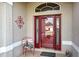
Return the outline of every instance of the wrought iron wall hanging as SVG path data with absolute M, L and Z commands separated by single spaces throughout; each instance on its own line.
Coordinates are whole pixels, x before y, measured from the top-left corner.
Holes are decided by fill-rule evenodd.
M 23 27 L 24 23 L 23 17 L 22 16 L 18 16 L 17 20 L 15 21 L 17 25 L 20 29 Z

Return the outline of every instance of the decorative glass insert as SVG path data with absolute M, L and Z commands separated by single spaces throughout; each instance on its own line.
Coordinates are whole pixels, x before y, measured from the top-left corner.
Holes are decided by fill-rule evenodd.
M 52 8 L 47 6 L 47 7 L 42 8 L 41 11 L 53 10 L 52 9 Z
M 39 29 L 38 31 L 39 27 L 39 22 L 37 17 L 36 22 L 36 43 L 38 43 L 39 37 L 39 31 L 38 33 Z
M 41 35 L 42 39 L 41 42 L 42 40 L 42 47 L 47 48 L 53 48 L 53 44 L 54 34 L 54 17 L 50 16 L 44 16 L 41 20 L 41 24 L 42 28 L 41 26 L 42 36 Z
M 59 18 L 57 18 L 56 21 L 56 43 L 58 46 L 59 42 Z
M 53 34 L 53 18 L 51 17 L 47 17 L 49 18 L 45 19 L 45 35 L 48 36 L 48 35 L 52 36 Z
M 52 3 L 45 3 L 43 4 L 42 4 L 37 7 L 36 6 L 35 12 L 39 12 L 51 10 L 60 10 L 60 6 L 58 4 Z

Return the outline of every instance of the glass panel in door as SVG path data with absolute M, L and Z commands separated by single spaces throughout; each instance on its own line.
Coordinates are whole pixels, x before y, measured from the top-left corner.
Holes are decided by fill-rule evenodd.
M 60 16 L 56 16 L 56 48 L 57 50 L 61 50 L 61 24 L 60 26 L 61 22 L 60 24 L 61 21 Z
M 54 25 L 54 18 L 52 17 L 46 17 L 42 19 L 42 47 L 45 48 L 53 48 L 53 44 L 54 34 L 54 27 L 53 29 Z

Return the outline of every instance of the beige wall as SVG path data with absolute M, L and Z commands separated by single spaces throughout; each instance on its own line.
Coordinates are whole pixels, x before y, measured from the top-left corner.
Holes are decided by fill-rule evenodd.
M 15 43 L 19 41 L 22 41 L 23 37 L 26 36 L 26 28 L 25 27 L 26 26 L 26 21 L 25 20 L 26 20 L 26 7 L 25 7 L 26 6 L 25 3 L 15 3 L 13 4 L 13 41 Z M 23 17 L 24 25 L 23 25 L 23 28 L 19 29 L 16 23 L 15 23 L 15 20 L 17 20 L 18 19 L 18 16 L 22 16 Z M 22 50 L 21 51 L 22 47 L 18 48 L 18 47 L 14 48 L 13 53 L 14 54 L 13 56 L 17 56 L 19 55 L 22 54 Z M 18 44 L 15 44 L 18 45 Z M 18 51 L 18 52 L 17 51 Z M 16 52 L 17 52 L 17 53 Z M 16 53 L 16 54 L 15 54 Z
M 79 46 L 79 5 L 78 7 L 79 3 L 74 3 L 73 6 L 73 22 L 72 20 L 73 25 L 72 23 L 73 27 L 72 26 L 73 29 L 73 42 Z
M 2 3 L 0 3 L 0 47 L 3 46 L 2 34 Z
M 13 32 L 14 36 L 13 34 L 14 39 L 13 37 L 15 43 L 16 42 L 22 40 L 22 39 L 25 35 L 26 32 L 25 27 L 26 21 L 25 23 L 26 18 L 26 14 L 25 11 L 26 13 L 26 8 L 24 3 L 14 3 L 13 6 Z M 15 24 L 15 20 L 19 19 L 18 18 L 18 16 L 22 16 L 23 18 L 24 23 L 23 28 L 19 29 L 16 23 Z
M 63 31 L 61 31 L 62 35 L 60 36 L 62 36 L 62 40 L 65 41 L 71 41 L 72 39 L 72 3 L 56 3 L 59 4 L 61 7 L 62 8 L 58 11 L 53 11 L 52 9 L 52 11 L 38 12 L 36 14 L 35 9 L 35 8 L 41 4 L 43 3 L 27 3 L 26 6 L 26 26 L 27 30 L 26 28 L 27 32 L 26 32 L 28 37 L 29 36 L 30 36 L 34 38 L 34 18 L 33 17 L 37 15 L 41 15 L 52 14 L 62 14 L 61 19 L 62 17 L 61 22 L 61 28 L 62 26 L 61 30 Z
M 74 55 L 73 53 L 74 56 L 79 56 L 79 1 L 77 4 L 77 2 L 73 4 L 73 14 L 72 27 L 72 35 L 73 33 L 72 38 L 73 46 L 74 50 L 73 48 Z

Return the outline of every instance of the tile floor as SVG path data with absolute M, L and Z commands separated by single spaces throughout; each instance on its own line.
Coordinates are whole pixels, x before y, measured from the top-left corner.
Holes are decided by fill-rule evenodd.
M 56 53 L 56 57 L 65 57 L 64 52 L 62 51 L 57 51 L 50 49 L 43 48 L 39 49 L 35 49 L 34 56 L 32 52 L 29 51 L 25 54 L 27 55 L 23 55 L 19 57 L 47 57 L 45 56 L 40 56 L 41 52 L 51 52 Z

